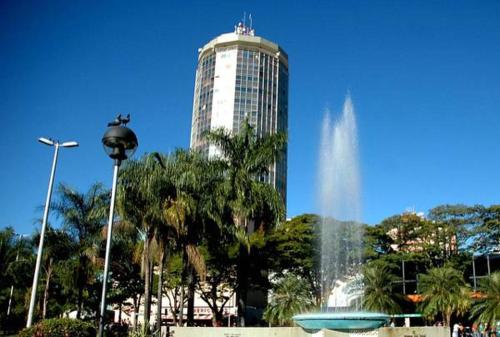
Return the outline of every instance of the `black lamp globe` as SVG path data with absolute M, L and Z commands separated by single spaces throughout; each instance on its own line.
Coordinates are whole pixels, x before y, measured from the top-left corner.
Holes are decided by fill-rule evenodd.
M 119 125 L 113 125 L 108 128 L 103 137 L 102 140 L 105 152 L 107 153 L 109 157 L 115 160 L 119 163 L 133 155 L 138 146 L 138 142 L 137 138 L 135 134 L 132 130 L 125 126 Z

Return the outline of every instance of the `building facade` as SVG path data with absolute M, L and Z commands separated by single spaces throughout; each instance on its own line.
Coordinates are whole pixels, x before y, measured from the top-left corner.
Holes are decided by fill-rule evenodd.
M 221 35 L 212 40 L 199 50 L 194 93 L 190 147 L 210 156 L 218 155 L 218 149 L 205 140 L 204 132 L 220 128 L 224 128 L 238 134 L 243 121 L 247 119 L 259 136 L 281 132 L 287 132 L 288 124 L 288 56 L 278 45 L 255 35 L 254 30 L 240 23 L 233 32 Z M 274 186 L 286 202 L 287 153 L 286 147 L 280 159 L 269 168 L 269 174 L 259 179 Z

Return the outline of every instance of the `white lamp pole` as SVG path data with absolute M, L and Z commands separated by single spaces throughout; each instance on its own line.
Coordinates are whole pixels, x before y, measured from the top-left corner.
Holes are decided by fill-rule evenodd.
M 31 327 L 33 321 L 33 317 L 36 298 L 36 294 L 39 277 L 40 268 L 43 249 L 44 237 L 47 225 L 47 221 L 51 198 L 54 179 L 58 155 L 59 147 L 74 147 L 78 146 L 78 143 L 74 141 L 65 142 L 63 143 L 42 137 L 37 140 L 42 143 L 49 146 L 54 146 L 54 155 L 53 160 L 46 201 L 41 230 L 36 263 L 34 275 L 29 309 L 26 327 Z

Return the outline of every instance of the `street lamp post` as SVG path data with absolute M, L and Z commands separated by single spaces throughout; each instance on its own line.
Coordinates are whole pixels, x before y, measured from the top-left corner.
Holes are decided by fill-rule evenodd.
M 112 229 L 114 214 L 114 209 L 118 171 L 122 161 L 133 155 L 138 145 L 137 137 L 132 130 L 125 126 L 130 120 L 129 116 L 122 118 L 120 114 L 114 121 L 108 124 L 108 128 L 103 137 L 102 142 L 105 150 L 109 157 L 114 160 L 114 168 L 111 199 L 110 206 L 107 235 L 105 259 L 102 293 L 100 311 L 98 336 L 101 337 L 103 336 L 105 321 L 106 297 L 109 268 L 110 253 L 112 236 Z
M 59 149 L 61 147 L 77 147 L 78 143 L 74 141 L 71 141 L 60 143 L 54 140 L 41 137 L 38 141 L 46 145 L 54 147 L 54 154 L 53 161 L 49 183 L 43 218 L 37 255 L 35 270 L 33 280 L 29 310 L 26 327 L 31 327 L 33 319 L 34 309 L 36 297 L 37 286 L 39 278 L 39 274 L 43 249 L 44 237 L 47 224 L 47 221 L 51 198 L 54 179 Z

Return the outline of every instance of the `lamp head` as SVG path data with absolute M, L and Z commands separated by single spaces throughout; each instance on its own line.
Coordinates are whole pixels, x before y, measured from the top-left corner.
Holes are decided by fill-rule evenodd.
M 63 147 L 77 147 L 80 145 L 75 141 L 67 141 L 69 142 L 65 142 L 60 145 Z
M 53 146 L 55 144 L 53 140 L 47 138 L 41 137 L 38 140 L 39 142 L 49 146 Z
M 136 149 L 138 145 L 138 141 L 136 136 L 134 132 L 126 126 L 117 125 L 113 125 L 108 128 L 103 137 L 102 142 L 106 153 L 113 159 L 120 161 L 125 160 L 132 156 Z

